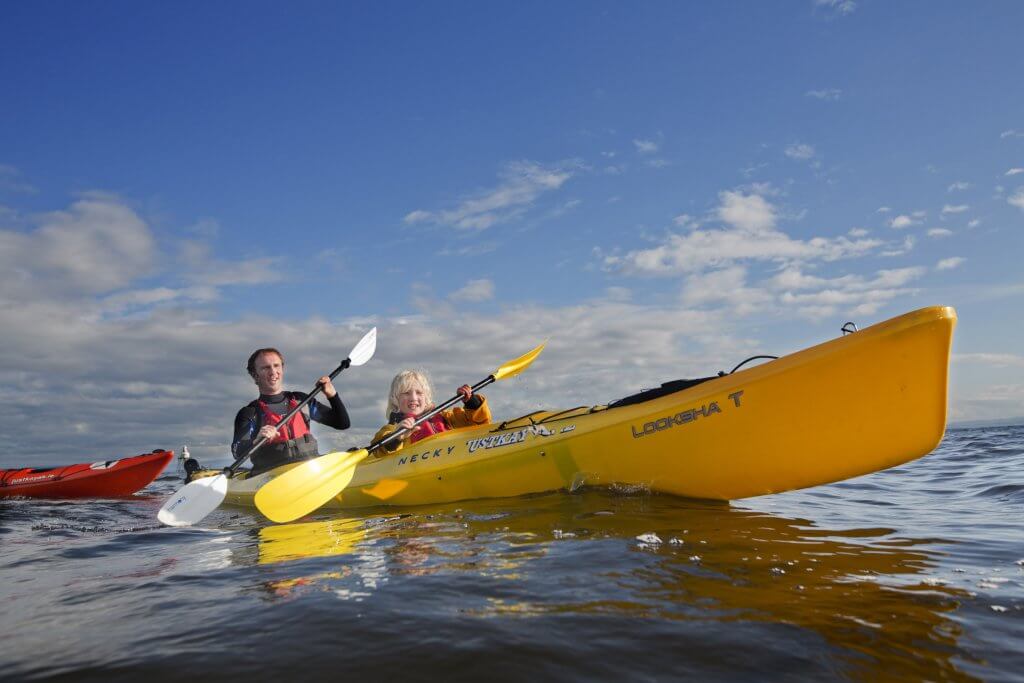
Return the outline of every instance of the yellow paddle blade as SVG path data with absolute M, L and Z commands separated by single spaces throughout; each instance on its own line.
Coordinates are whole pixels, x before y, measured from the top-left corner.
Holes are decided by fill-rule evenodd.
M 348 485 L 354 475 L 356 465 L 369 455 L 366 449 L 355 451 L 341 451 L 327 454 L 305 462 L 276 477 L 259 489 L 255 496 L 255 505 L 267 518 L 275 522 L 289 522 L 312 512 L 326 503 Z
M 543 350 L 547 343 L 546 341 L 524 355 L 507 362 L 496 370 L 493 374 L 495 381 L 499 380 L 517 375 L 526 369 L 540 354 Z

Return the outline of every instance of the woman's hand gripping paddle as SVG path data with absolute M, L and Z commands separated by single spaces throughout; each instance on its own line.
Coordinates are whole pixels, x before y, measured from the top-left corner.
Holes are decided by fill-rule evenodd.
M 255 496 L 255 505 L 270 520 L 281 523 L 292 521 L 314 511 L 339 494 L 352 481 L 356 466 L 374 450 L 393 440 L 398 438 L 415 429 L 418 425 L 452 406 L 463 398 L 459 394 L 421 416 L 407 429 L 399 429 L 364 449 L 330 453 L 315 459 L 304 462 L 276 477 L 259 489 Z M 523 356 L 507 362 L 486 378 L 472 387 L 474 393 L 493 382 L 517 375 L 527 368 L 542 351 L 546 344 L 542 344 Z
M 267 439 L 261 438 L 253 446 L 246 455 L 236 461 L 221 474 L 195 480 L 180 489 L 168 499 L 158 513 L 158 518 L 162 523 L 172 526 L 188 526 L 199 522 L 220 505 L 226 497 L 228 480 L 254 452 L 266 443 Z M 352 350 L 349 355 L 329 376 L 332 380 L 347 367 L 364 365 L 373 355 L 376 348 L 376 329 L 374 326 Z M 323 390 L 319 383 L 306 398 L 282 418 L 281 423 L 286 424 L 300 410 Z

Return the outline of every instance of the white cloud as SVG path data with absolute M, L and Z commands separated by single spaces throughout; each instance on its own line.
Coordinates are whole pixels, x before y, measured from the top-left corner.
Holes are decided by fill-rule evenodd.
M 735 228 L 740 230 L 756 232 L 774 230 L 776 217 L 776 211 L 774 206 L 765 200 L 763 196 L 755 193 L 747 194 L 737 191 L 723 191 L 719 196 L 721 202 L 717 212 L 719 219 Z
M 500 174 L 501 181 L 499 185 L 462 201 L 456 208 L 434 212 L 418 209 L 406 214 L 403 220 L 408 224 L 431 222 L 467 231 L 482 231 L 498 223 L 512 220 L 533 205 L 542 194 L 556 190 L 572 177 L 576 164 L 545 166 L 535 162 L 521 161 L 508 164 Z
M 903 214 L 897 216 L 890 221 L 890 227 L 894 229 L 905 229 L 920 222 L 915 220 L 910 216 Z
M 746 268 L 734 266 L 704 273 L 696 273 L 687 277 L 682 293 L 682 302 L 688 306 L 699 306 L 711 304 L 728 304 L 733 310 L 734 314 L 741 316 L 760 310 L 773 301 L 772 295 L 763 289 L 746 287 Z
M 972 219 L 972 220 L 968 222 L 967 226 L 969 229 L 973 229 L 981 225 L 981 223 L 980 219 Z
M 902 287 L 920 278 L 926 271 L 925 267 L 917 266 L 880 270 L 874 274 L 874 280 L 866 280 L 860 275 L 844 275 L 840 278 L 828 279 L 806 274 L 795 266 L 790 266 L 775 275 L 768 283 L 771 288 L 777 290 L 800 290 L 817 289 L 840 290 L 850 292 L 863 292 L 874 289 L 889 289 L 895 287 Z
M 836 14 L 847 15 L 855 11 L 857 4 L 854 0 L 814 0 L 815 6 L 833 10 Z
M 797 240 L 776 229 L 777 209 L 761 195 L 754 192 L 725 191 L 719 194 L 720 204 L 714 213 L 727 227 L 720 229 L 705 229 L 693 230 L 684 235 L 670 234 L 662 245 L 652 248 L 632 251 L 623 256 L 606 256 L 603 262 L 607 268 L 630 274 L 654 276 L 672 276 L 723 267 L 741 261 L 795 261 L 818 260 L 832 261 L 862 255 L 881 245 L 881 240 L 815 237 L 808 240 Z
M 815 156 L 815 150 L 813 146 L 802 143 L 795 143 L 788 146 L 787 147 L 784 152 L 787 157 L 798 160 L 809 160 Z
M 489 241 L 484 242 L 477 242 L 456 248 L 446 247 L 436 252 L 440 256 L 446 256 L 475 257 L 494 252 L 501 246 L 497 242 Z
M 659 146 L 657 142 L 650 140 L 638 139 L 634 139 L 633 142 L 638 153 L 643 154 L 651 154 L 657 152 L 659 148 Z
M 629 302 L 632 298 L 632 291 L 628 288 L 617 286 L 611 286 L 606 288 L 605 293 L 606 298 L 610 301 L 617 302 Z
M 863 228 L 853 228 L 847 232 L 851 237 L 863 237 L 869 234 L 869 231 Z
M 491 300 L 494 296 L 495 290 L 494 283 L 488 279 L 478 279 L 469 281 L 466 285 L 459 289 L 449 295 L 449 299 L 454 302 L 468 302 L 473 303 Z
M 800 314 L 812 316 L 832 315 L 841 310 L 860 315 L 873 314 L 883 305 L 899 296 L 914 293 L 906 285 L 925 274 L 926 268 L 914 267 L 878 271 L 873 279 L 867 279 L 858 275 L 850 275 L 829 279 L 806 275 L 795 267 L 789 267 L 767 282 L 770 288 L 783 291 L 778 300 L 782 305 L 796 309 Z
M 952 231 L 944 228 L 935 228 L 927 230 L 927 236 L 935 238 L 941 238 L 950 236 L 953 234 Z
M 767 281 L 767 285 L 771 288 L 777 290 L 801 290 L 817 288 L 823 288 L 829 280 L 815 276 L 807 275 L 798 267 L 794 266 L 788 266 Z
M 434 216 L 431 212 L 420 210 L 416 210 L 407 214 L 403 219 L 405 223 L 412 224 L 432 220 Z
M 881 256 L 888 257 L 893 257 L 903 255 L 907 253 L 913 249 L 916 243 L 915 236 L 907 235 L 902 244 L 881 252 Z
M 883 207 L 879 207 L 876 211 L 878 213 L 887 213 L 891 212 L 891 208 L 887 206 L 881 206 Z
M 936 270 L 949 270 L 954 269 L 961 265 L 966 259 L 962 257 L 950 257 L 939 261 L 936 266 Z
M 1020 131 L 1013 129 L 1003 131 L 1000 135 L 1000 138 L 1003 139 L 1011 137 L 1024 137 L 1024 131 Z
M 970 209 L 969 205 L 944 205 L 941 213 L 945 215 L 952 214 L 957 214 L 962 213 Z
M 966 190 L 970 188 L 970 184 L 962 181 L 958 181 L 951 184 L 947 189 L 948 192 L 961 191 Z
M 997 367 L 1017 367 L 1024 368 L 1024 356 L 1016 354 L 1002 353 L 957 353 L 952 355 L 953 362 L 960 363 L 975 363 L 989 365 Z
M 160 287 L 148 289 L 123 291 L 99 300 L 99 313 L 104 316 L 119 316 L 132 311 L 151 308 L 158 305 L 186 303 L 205 304 L 216 300 L 219 294 L 215 287 L 203 286 L 190 287 L 177 289 L 166 287 Z
M 4 164 L 0 164 L 0 190 L 18 194 L 34 194 L 39 191 L 32 185 L 22 179 L 22 174 L 20 170 L 13 166 Z
M 1005 176 L 1011 176 L 1020 174 L 1024 172 L 1024 168 L 1015 167 L 1008 170 L 1005 174 Z
M 655 159 L 647 160 L 644 165 L 654 168 L 664 168 L 672 166 L 672 162 L 665 159 L 659 159 Z
M 1007 198 L 1007 202 L 1012 205 L 1024 210 L 1024 187 L 1019 187 L 1015 193 Z
M 1018 384 L 989 384 L 969 390 L 962 390 L 951 402 L 951 418 L 955 420 L 984 419 L 991 419 L 995 416 L 1002 417 L 1018 417 L 1024 415 L 1024 383 Z M 968 356 L 988 354 L 964 354 Z M 1002 367 L 1016 367 L 1008 364 Z
M 212 287 L 267 284 L 280 281 L 282 277 L 281 266 L 277 259 L 263 257 L 236 261 L 226 261 L 214 258 L 207 243 L 190 240 L 181 243 L 181 257 L 187 268 L 189 280 L 197 285 Z
M 812 90 L 806 92 L 804 96 L 826 101 L 837 101 L 841 98 L 842 90 L 839 89 L 831 88 L 832 89 Z
M 99 193 L 88 193 L 73 203 L 69 209 L 45 214 L 38 221 L 38 228 L 28 232 L 0 231 L 0 282 L 9 293 L 27 283 L 51 291 L 60 291 L 73 295 L 104 293 L 126 286 L 135 278 L 151 272 L 155 265 L 156 243 L 149 227 L 135 211 L 113 196 Z
M 698 227 L 696 222 L 693 217 L 687 214 L 681 214 L 673 218 L 674 225 L 683 228 L 694 228 Z

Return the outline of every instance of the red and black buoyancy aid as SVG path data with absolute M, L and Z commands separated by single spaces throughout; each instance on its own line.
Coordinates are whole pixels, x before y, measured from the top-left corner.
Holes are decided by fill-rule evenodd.
M 281 443 L 303 437 L 311 432 L 302 411 L 298 411 L 291 419 L 288 424 L 278 428 L 278 432 L 274 438 L 268 441 L 268 444 Z M 280 426 L 283 416 L 270 411 L 268 404 L 261 400 L 256 400 L 256 406 L 260 411 L 263 425 Z M 291 395 L 288 400 L 288 408 L 286 412 L 290 412 L 298 405 L 298 401 Z
M 288 462 L 318 457 L 318 445 L 310 431 L 307 417 L 299 410 L 286 424 L 282 425 L 283 414 L 274 413 L 265 401 L 258 399 L 251 403 L 257 412 L 258 423 L 255 431 L 266 424 L 278 427 L 277 435 L 251 456 L 254 471 L 262 471 Z M 289 395 L 286 413 L 295 408 L 299 403 L 294 396 Z
M 436 415 L 420 424 L 410 436 L 410 443 L 414 443 L 418 441 L 433 435 L 450 429 L 450 426 L 440 413 Z

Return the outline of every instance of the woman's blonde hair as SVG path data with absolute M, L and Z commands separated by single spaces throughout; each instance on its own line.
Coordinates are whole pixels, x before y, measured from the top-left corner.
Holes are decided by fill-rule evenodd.
M 426 406 L 424 410 L 430 410 L 433 406 L 432 388 L 428 377 L 425 372 L 417 370 L 404 370 L 396 375 L 392 381 L 388 398 L 388 403 L 385 416 L 390 419 L 392 413 L 399 410 L 398 396 L 415 384 L 418 384 L 423 391 Z

